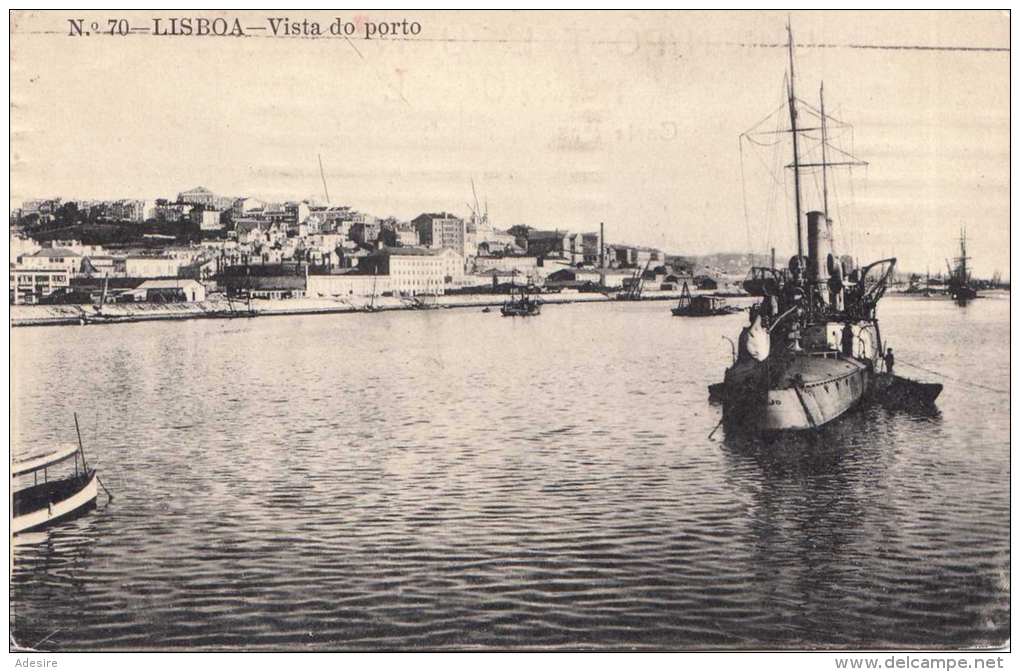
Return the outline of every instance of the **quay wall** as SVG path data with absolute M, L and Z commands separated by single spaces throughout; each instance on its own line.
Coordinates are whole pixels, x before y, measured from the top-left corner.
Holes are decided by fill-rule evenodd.
M 159 320 L 222 318 L 247 312 L 246 303 L 235 301 L 231 304 L 221 298 L 202 302 L 186 303 L 143 303 L 111 304 L 103 307 L 103 320 L 113 323 Z M 333 298 L 252 299 L 251 308 L 257 316 L 345 313 L 361 312 L 370 302 L 369 297 Z M 95 314 L 93 307 L 86 305 L 11 305 L 10 310 L 11 327 L 54 325 L 77 325 Z M 475 295 L 445 295 L 436 297 L 435 305 L 447 308 L 498 307 L 509 297 L 501 294 L 479 294 Z M 615 301 L 615 298 L 595 293 L 551 293 L 537 296 L 546 304 L 597 303 Z M 374 304 L 376 308 L 383 311 L 412 309 L 410 302 L 391 297 L 376 297 Z M 678 300 L 679 292 L 649 291 L 644 293 L 642 300 Z

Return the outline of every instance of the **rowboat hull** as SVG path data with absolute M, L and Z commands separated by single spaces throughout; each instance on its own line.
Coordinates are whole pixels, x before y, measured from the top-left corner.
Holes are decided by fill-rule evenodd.
M 41 529 L 59 521 L 68 519 L 94 506 L 98 495 L 98 480 L 94 470 L 88 472 L 84 477 L 65 479 L 27 488 L 14 494 L 14 516 L 11 524 L 12 534 Z M 48 493 L 42 490 L 48 485 Z

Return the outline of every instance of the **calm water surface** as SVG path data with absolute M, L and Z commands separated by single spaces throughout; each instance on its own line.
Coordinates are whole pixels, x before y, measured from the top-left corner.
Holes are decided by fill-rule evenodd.
M 925 647 L 987 645 L 1005 642 L 1009 632 L 1009 396 L 1009 337 L 1009 300 L 981 299 L 962 309 L 947 301 L 887 298 L 880 308 L 883 334 L 898 354 L 900 373 L 947 384 L 933 416 L 864 408 L 814 437 L 767 446 L 716 431 L 721 409 L 707 403 L 706 385 L 720 379 L 744 315 L 700 320 L 673 318 L 666 302 L 548 307 L 538 319 L 511 319 L 469 310 L 14 329 L 14 454 L 75 440 L 72 412 L 78 411 L 89 456 L 116 498 L 77 520 L 19 540 L 14 550 L 11 603 L 16 641 L 46 649 L 369 649 Z M 907 368 L 909 362 L 994 389 L 981 389 Z

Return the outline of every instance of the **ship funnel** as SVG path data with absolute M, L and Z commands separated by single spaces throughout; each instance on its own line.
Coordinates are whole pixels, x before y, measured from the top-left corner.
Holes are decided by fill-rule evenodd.
M 807 280 L 815 282 L 825 280 L 827 276 L 823 259 L 823 242 L 828 240 L 828 225 L 825 213 L 818 211 L 807 212 L 807 231 L 808 255 Z

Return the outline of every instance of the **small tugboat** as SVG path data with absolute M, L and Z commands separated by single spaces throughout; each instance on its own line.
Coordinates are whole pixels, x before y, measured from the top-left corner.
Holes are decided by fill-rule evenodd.
M 521 317 L 536 316 L 540 314 L 542 302 L 531 297 L 526 287 L 516 290 L 512 286 L 510 298 L 501 306 L 501 314 L 505 317 Z
M 725 315 L 741 312 L 741 308 L 728 305 L 724 298 L 715 296 L 700 296 L 692 297 L 687 283 L 684 282 L 678 304 L 671 311 L 674 316 L 685 317 L 705 317 Z
M 787 274 L 777 274 L 761 284 L 763 299 L 750 310 L 750 324 L 740 333 L 735 360 L 725 373 L 723 384 L 710 387 L 710 393 L 723 402 L 723 419 L 742 428 L 767 434 L 789 430 L 817 429 L 838 418 L 858 404 L 873 385 L 884 351 L 875 310 L 897 260 L 884 259 L 857 270 L 849 257 L 840 258 L 823 250 L 832 244 L 825 168 L 836 165 L 867 165 L 840 149 L 839 161 L 828 161 L 824 96 L 816 113 L 821 139 L 821 162 L 802 162 L 798 146 L 802 132 L 816 129 L 798 129 L 798 102 L 811 112 L 815 109 L 796 98 L 792 30 L 787 26 L 790 70 L 787 82 L 788 108 L 793 149 L 793 173 L 797 254 L 789 261 Z M 807 255 L 803 255 L 801 170 L 822 168 L 823 210 L 807 212 Z
M 78 431 L 79 441 L 77 446 L 72 445 L 63 447 L 46 454 L 29 458 L 12 464 L 12 478 L 33 476 L 33 484 L 13 492 L 12 500 L 12 515 L 11 530 L 13 534 L 40 529 L 78 514 L 94 506 L 98 493 L 98 477 L 94 469 L 88 466 Z M 73 473 L 57 478 L 50 478 L 50 468 L 74 460 Z M 76 430 L 79 424 L 75 416 Z M 42 477 L 41 483 L 39 477 L 41 471 Z

